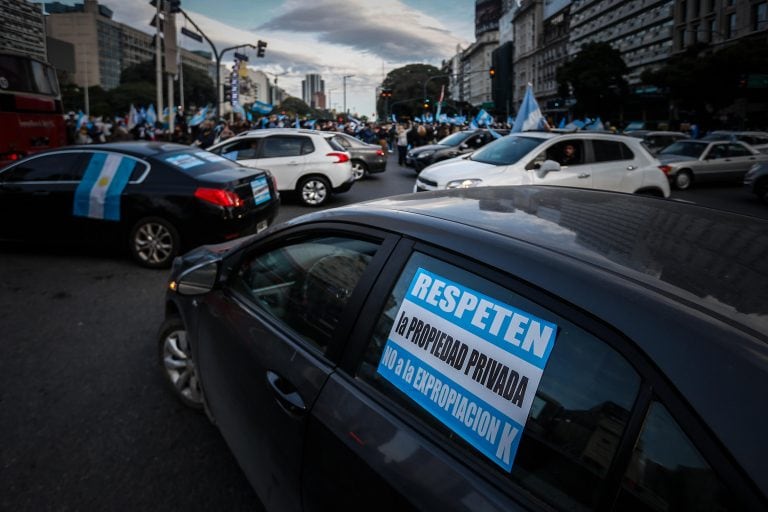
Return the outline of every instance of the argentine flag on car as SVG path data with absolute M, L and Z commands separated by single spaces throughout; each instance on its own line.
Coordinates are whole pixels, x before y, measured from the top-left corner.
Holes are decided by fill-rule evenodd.
M 116 221 L 120 221 L 120 203 L 121 195 L 129 180 L 136 163 L 134 159 L 126 156 L 112 153 L 94 153 L 86 169 L 82 180 L 75 192 L 73 214 L 75 216 Z

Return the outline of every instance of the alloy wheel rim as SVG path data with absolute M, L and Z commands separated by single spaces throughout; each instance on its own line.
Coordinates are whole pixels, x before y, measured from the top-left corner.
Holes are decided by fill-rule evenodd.
M 360 179 L 364 176 L 365 172 L 361 164 L 356 162 L 352 164 L 352 169 L 355 180 L 359 180 Z
M 686 173 L 682 173 L 677 176 L 676 182 L 677 186 L 681 189 L 685 189 L 686 188 L 690 185 L 691 181 L 690 176 Z
M 302 196 L 305 202 L 312 205 L 316 205 L 322 203 L 325 199 L 327 194 L 327 190 L 324 184 L 321 181 L 313 180 L 306 183 L 302 189 Z
M 136 252 L 141 260 L 150 263 L 160 263 L 166 260 L 172 254 L 173 246 L 173 236 L 170 231 L 163 225 L 159 223 L 148 223 L 143 225 L 138 229 L 134 239 L 134 243 Z
M 163 363 L 169 379 L 179 393 L 189 401 L 196 404 L 202 403 L 202 396 L 195 366 L 190 353 L 190 348 L 185 330 L 175 330 L 167 335 L 163 344 Z

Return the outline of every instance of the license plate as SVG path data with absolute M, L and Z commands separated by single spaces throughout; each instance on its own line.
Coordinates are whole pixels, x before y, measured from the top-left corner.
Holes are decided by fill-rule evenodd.
M 265 220 L 258 222 L 256 232 L 259 233 L 265 230 L 268 226 L 268 222 Z
M 254 204 L 257 205 L 270 200 L 271 197 L 266 177 L 261 177 L 254 180 L 250 183 L 252 189 L 254 200 Z

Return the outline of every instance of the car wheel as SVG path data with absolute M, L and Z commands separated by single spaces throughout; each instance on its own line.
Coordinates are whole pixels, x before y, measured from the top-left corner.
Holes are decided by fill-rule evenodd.
M 301 179 L 297 187 L 297 192 L 302 203 L 309 206 L 320 206 L 326 202 L 331 192 L 329 181 L 325 178 L 320 176 L 311 176 Z
M 360 180 L 368 175 L 368 169 L 367 165 L 363 162 L 355 159 L 352 163 L 352 169 L 353 175 L 355 180 Z
M 693 176 L 690 170 L 681 170 L 674 176 L 674 184 L 677 189 L 681 190 L 685 190 L 691 187 L 693 180 Z
M 174 258 L 178 254 L 180 246 L 180 237 L 175 227 L 167 221 L 158 217 L 149 217 L 138 220 L 131 231 L 129 239 L 129 248 L 134 259 L 144 266 L 152 268 L 162 268 L 170 266 Z
M 176 397 L 186 406 L 196 409 L 202 409 L 204 404 L 202 390 L 197 375 L 196 367 L 193 360 L 186 327 L 183 321 L 178 316 L 172 316 L 165 320 L 159 331 L 158 338 L 158 345 L 160 362 L 165 379 Z

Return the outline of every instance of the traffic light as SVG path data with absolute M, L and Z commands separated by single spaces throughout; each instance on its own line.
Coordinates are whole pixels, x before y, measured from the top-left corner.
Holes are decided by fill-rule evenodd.
M 179 13 L 181 10 L 181 0 L 170 0 L 169 11 L 171 13 Z
M 495 78 L 496 72 L 495 67 L 491 67 L 489 70 L 489 76 L 491 79 Z
M 265 50 L 267 46 L 267 42 L 265 41 L 259 40 L 257 44 L 257 57 L 263 58 L 265 55 Z
M 424 101 L 423 108 L 426 110 L 430 109 L 430 100 L 429 98 L 425 98 Z

